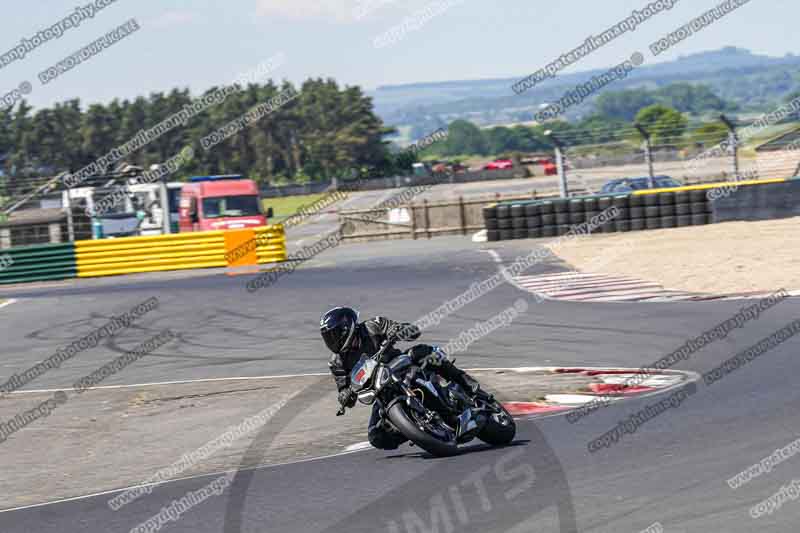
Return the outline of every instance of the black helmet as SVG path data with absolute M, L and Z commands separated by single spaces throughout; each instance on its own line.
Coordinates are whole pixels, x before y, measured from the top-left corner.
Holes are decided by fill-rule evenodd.
M 320 333 L 329 350 L 337 354 L 345 352 L 351 347 L 358 321 L 358 313 L 351 308 L 345 307 L 337 307 L 330 310 L 323 315 L 320 321 Z

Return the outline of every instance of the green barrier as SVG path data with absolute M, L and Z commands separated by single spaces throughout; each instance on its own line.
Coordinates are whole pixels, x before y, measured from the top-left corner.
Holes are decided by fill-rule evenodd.
M 55 244 L 37 245 L 0 250 L 0 284 L 7 284 L 40 281 L 49 281 L 73 278 L 77 276 L 77 269 L 75 247 L 71 242 L 66 244 Z

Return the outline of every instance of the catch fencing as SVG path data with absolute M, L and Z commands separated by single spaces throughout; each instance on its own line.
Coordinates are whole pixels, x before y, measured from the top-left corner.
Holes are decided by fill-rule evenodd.
M 450 235 L 466 235 L 483 229 L 484 225 L 482 211 L 489 198 L 469 198 L 460 197 L 454 200 L 413 202 L 401 207 L 390 209 L 343 210 L 339 212 L 339 221 L 342 227 L 344 239 L 352 242 L 391 239 L 414 239 Z M 531 195 L 511 197 L 516 200 L 529 200 L 536 195 Z
M 494 170 L 465 171 L 449 173 L 444 177 L 437 172 L 427 176 L 399 176 L 370 178 L 354 180 L 344 180 L 317 182 L 301 185 L 293 185 L 273 187 L 269 186 L 262 187 L 260 191 L 261 196 L 265 198 L 315 194 L 339 188 L 354 191 L 368 191 L 428 185 L 466 183 L 481 181 L 502 180 L 521 176 L 521 170 L 515 169 L 498 169 Z

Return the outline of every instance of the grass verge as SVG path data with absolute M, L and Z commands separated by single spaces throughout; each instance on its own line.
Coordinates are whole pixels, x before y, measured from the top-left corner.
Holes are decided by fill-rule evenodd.
M 269 207 L 273 207 L 274 217 L 271 222 L 279 223 L 297 212 L 301 207 L 310 205 L 327 195 L 325 193 L 316 194 L 268 198 L 261 199 L 265 212 Z

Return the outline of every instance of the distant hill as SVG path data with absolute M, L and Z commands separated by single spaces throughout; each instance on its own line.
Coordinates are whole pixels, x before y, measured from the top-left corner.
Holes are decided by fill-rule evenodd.
M 418 137 L 460 117 L 484 126 L 489 125 L 529 121 L 539 106 L 560 98 L 568 89 L 606 71 L 606 68 L 558 76 L 518 96 L 511 89 L 512 84 L 530 73 L 526 73 L 514 78 L 453 81 L 382 86 L 371 92 L 377 113 L 388 125 L 410 127 L 411 137 Z M 606 92 L 641 87 L 655 89 L 679 82 L 706 85 L 719 97 L 742 110 L 755 112 L 769 109 L 790 93 L 800 89 L 800 56 L 789 54 L 783 57 L 774 57 L 754 54 L 748 50 L 734 47 L 683 56 L 674 61 L 640 67 L 627 78 L 607 87 Z M 567 119 L 589 114 L 592 110 L 591 99 L 581 106 L 574 108 L 567 114 Z M 532 72 L 543 65 L 532 65 Z

